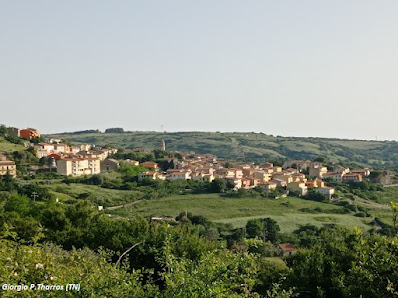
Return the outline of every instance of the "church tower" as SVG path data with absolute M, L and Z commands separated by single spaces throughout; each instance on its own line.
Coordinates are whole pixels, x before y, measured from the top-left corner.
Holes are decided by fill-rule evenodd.
M 164 140 L 162 139 L 161 145 L 161 149 L 162 151 L 166 151 L 166 144 Z

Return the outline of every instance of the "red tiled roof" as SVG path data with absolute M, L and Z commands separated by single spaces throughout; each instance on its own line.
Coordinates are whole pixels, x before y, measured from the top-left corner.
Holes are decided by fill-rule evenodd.
M 293 251 L 297 250 L 297 248 L 291 244 L 289 243 L 285 243 L 283 244 L 279 244 L 279 246 L 282 250 L 287 251 Z
M 267 185 L 276 185 L 277 183 L 276 182 L 268 181 L 267 182 L 263 182 L 260 184 Z
M 0 161 L 0 165 L 15 165 L 15 162 L 11 161 Z

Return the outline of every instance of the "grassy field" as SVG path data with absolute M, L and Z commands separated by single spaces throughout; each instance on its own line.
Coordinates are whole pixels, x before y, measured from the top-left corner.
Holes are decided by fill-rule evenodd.
M 143 200 L 144 192 L 108 189 L 93 185 L 75 184 L 66 185 L 55 179 L 52 184 L 45 186 L 62 202 L 71 203 L 79 199 L 89 200 L 96 205 L 101 205 L 105 207 L 121 206 L 120 208 L 105 211 L 110 214 L 130 218 L 138 215 L 143 217 L 160 216 L 175 217 L 181 212 L 187 211 L 197 215 L 202 215 L 215 222 L 228 223 L 235 227 L 243 227 L 249 219 L 269 217 L 277 221 L 283 232 L 289 233 L 300 227 L 300 225 L 310 224 L 320 227 L 324 225 L 335 224 L 352 228 L 356 226 L 364 230 L 368 230 L 372 228 L 370 224 L 376 216 L 387 224 L 392 224 L 392 216 L 391 211 L 380 208 L 378 203 L 366 205 L 358 203 L 358 205 L 366 208 L 373 217 L 356 217 L 353 213 L 341 214 L 343 207 L 334 204 L 317 202 L 295 197 L 281 198 L 277 200 L 256 197 L 234 198 L 222 196 L 218 194 L 197 194 L 175 195 L 161 199 Z M 387 189 L 379 194 L 382 202 L 397 201 L 398 187 Z
M 367 218 L 360 218 L 356 217 L 351 214 L 332 214 L 333 210 L 341 209 L 342 207 L 330 204 L 316 202 L 294 197 L 289 197 L 281 199 L 275 200 L 259 198 L 233 198 L 221 197 L 216 194 L 206 194 L 202 195 L 186 195 L 174 196 L 157 200 L 143 201 L 136 204 L 114 212 L 113 214 L 125 216 L 127 215 L 132 216 L 138 215 L 146 217 L 149 216 L 167 216 L 174 217 L 183 211 L 191 212 L 196 215 L 203 215 L 215 222 L 229 223 L 236 227 L 243 227 L 250 218 L 257 218 L 270 217 L 276 220 L 280 226 L 282 232 L 291 232 L 300 226 L 309 223 L 317 226 L 321 226 L 327 224 L 336 224 L 351 227 L 357 226 L 366 231 L 371 227 L 367 225 L 372 219 Z M 299 211 L 303 208 L 307 208 L 312 210 L 315 208 L 321 208 L 322 212 L 310 213 Z
M 275 200 L 256 197 L 234 198 L 222 196 L 218 194 L 197 194 L 175 195 L 161 199 L 143 200 L 144 192 L 108 189 L 93 185 L 77 184 L 64 184 L 59 180 L 52 180 L 52 184 L 44 185 L 62 202 L 71 202 L 81 199 L 89 200 L 97 205 L 101 205 L 105 207 L 121 206 L 121 208 L 105 211 L 110 214 L 129 218 L 137 215 L 145 217 L 158 216 L 176 217 L 180 212 L 187 211 L 197 215 L 202 215 L 215 222 L 228 223 L 235 227 L 243 227 L 249 219 L 269 217 L 277 221 L 281 228 L 282 232 L 292 232 L 301 225 L 310 224 L 320 227 L 324 225 L 333 224 L 351 227 L 357 226 L 364 230 L 368 230 L 373 227 L 369 224 L 376 217 L 388 224 L 392 225 L 392 217 L 391 210 L 385 209 L 386 205 L 379 204 L 387 204 L 391 201 L 398 202 L 398 187 L 385 188 L 384 191 L 378 193 L 379 198 L 378 203 L 358 199 L 357 205 L 366 208 L 372 216 L 368 218 L 354 216 L 355 213 L 339 214 L 343 207 L 334 204 L 317 202 L 295 197 L 282 198 Z M 115 173 L 109 178 L 118 178 L 120 174 Z M 369 204 L 362 203 L 369 202 Z
M 390 204 L 391 201 L 396 202 L 398 202 L 398 187 L 386 187 L 388 188 L 384 188 L 384 191 L 379 193 L 379 195 L 380 199 L 378 201 L 379 203 L 384 204 Z
M 14 144 L 7 141 L 2 137 L 0 137 L 0 152 L 7 152 L 20 151 L 24 151 L 26 148 L 22 145 Z
M 302 225 L 311 224 L 320 227 L 330 224 L 334 224 L 343 226 L 351 228 L 358 227 L 365 231 L 369 230 L 371 227 L 368 225 L 372 220 L 367 218 L 365 219 L 352 216 L 354 215 L 344 214 L 330 214 L 322 213 L 316 214 L 294 213 L 289 213 L 287 214 L 276 215 L 274 214 L 267 214 L 260 216 L 256 216 L 236 218 L 228 219 L 216 220 L 216 222 L 225 223 L 230 223 L 234 227 L 241 227 L 245 226 L 248 220 L 254 218 L 260 218 L 269 217 L 277 221 L 283 233 L 291 233 Z
M 106 207 L 121 205 L 133 202 L 140 199 L 144 195 L 140 192 L 131 190 L 118 190 L 102 188 L 98 186 L 92 185 L 76 184 L 72 184 L 68 185 L 60 183 L 54 183 L 46 186 L 50 191 L 52 193 L 61 201 L 75 200 L 79 198 L 89 199 L 96 204 Z
M 276 159 L 294 159 L 313 158 L 323 155 L 333 162 L 344 162 L 348 163 L 355 162 L 361 165 L 373 166 L 387 163 L 391 165 L 396 164 L 398 157 L 398 143 L 356 140 L 346 140 L 319 138 L 306 138 L 274 136 L 261 133 L 185 132 L 166 132 L 162 133 L 156 132 L 138 132 L 114 133 L 81 133 L 55 134 L 51 136 L 65 139 L 75 143 L 85 143 L 101 145 L 111 144 L 121 148 L 132 148 L 143 147 L 149 149 L 159 149 L 163 138 L 166 142 L 167 150 L 206 153 L 212 153 L 220 158 L 236 160 L 243 160 L 261 162 Z

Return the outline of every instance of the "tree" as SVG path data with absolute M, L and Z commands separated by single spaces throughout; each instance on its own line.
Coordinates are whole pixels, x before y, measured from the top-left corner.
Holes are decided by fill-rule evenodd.
M 299 240 L 299 245 L 303 247 L 309 247 L 315 244 L 317 240 L 320 233 L 320 229 L 319 228 L 315 226 L 310 224 L 305 224 L 307 225 L 302 226 L 298 229 L 294 231 L 294 234 L 296 234 Z
M 326 162 L 326 158 L 323 156 L 319 156 L 313 160 L 316 162 L 326 163 L 324 162 Z
M 175 168 L 175 164 L 173 158 L 169 163 L 169 169 L 174 169 Z
M 257 273 L 257 268 L 255 265 L 255 260 L 252 255 L 244 253 L 235 253 L 221 250 L 207 253 L 200 257 L 196 262 L 189 259 L 181 259 L 174 256 L 166 241 L 163 258 L 163 271 L 160 277 L 164 280 L 165 286 L 163 293 L 165 297 L 257 297 L 253 290 Z
M 227 168 L 231 168 L 232 166 L 230 162 L 227 162 L 223 164 L 223 167 Z
M 287 264 L 291 270 L 286 281 L 286 287 L 296 287 L 298 292 L 304 297 L 396 297 L 398 293 L 398 273 L 396 269 L 398 262 L 398 242 L 396 237 L 392 238 L 378 235 L 367 237 L 358 229 L 352 231 L 342 228 L 324 231 L 313 246 L 305 250 L 299 250 L 297 254 L 287 259 Z
M 398 234 L 398 203 L 395 203 L 391 201 L 390 203 L 393 215 L 393 225 L 395 232 L 395 234 Z
M 228 180 L 226 184 L 226 188 L 227 190 L 231 190 L 235 188 L 235 183 L 232 181 Z
M 252 219 L 247 222 L 246 227 L 246 231 L 247 235 L 251 238 L 262 238 L 264 242 L 266 241 L 270 241 L 273 243 L 275 243 L 278 237 L 278 233 L 280 229 L 279 226 L 276 221 L 270 218 L 265 218 L 263 219 Z
M 50 158 L 43 156 L 45 157 L 40 158 L 39 163 L 39 165 L 43 166 L 48 164 L 48 159 Z
M 148 171 L 147 170 L 145 167 L 141 166 L 137 166 L 130 164 L 126 162 L 121 162 L 118 171 L 123 174 L 124 178 L 126 179 L 136 177 L 141 173 L 144 172 Z
M 4 136 L 3 137 L 7 135 L 8 131 L 6 126 L 3 124 L 1 124 L 0 127 L 0 136 Z
M 31 143 L 36 144 L 41 143 L 45 141 L 43 137 L 41 136 L 39 137 L 35 137 L 31 139 L 30 140 Z
M 248 190 L 242 187 L 243 188 L 238 189 L 237 193 L 236 194 L 237 197 L 242 198 L 248 196 L 249 193 Z
M 259 237 L 264 234 L 263 233 L 264 227 L 262 223 L 261 219 L 250 219 L 246 224 L 246 232 L 248 236 L 248 237 L 253 238 Z
M 6 280 L 9 285 L 35 284 L 47 280 L 53 284 L 62 285 L 64 290 L 57 291 L 53 296 L 62 297 L 71 297 L 73 292 L 69 292 L 65 291 L 65 285 L 69 283 L 78 283 L 82 280 L 85 280 L 85 284 L 80 289 L 78 295 L 84 297 L 130 297 L 132 292 L 137 297 L 159 297 L 160 293 L 158 287 L 152 283 L 151 274 L 146 270 L 138 270 L 134 272 L 128 272 L 128 268 L 125 263 L 120 267 L 116 267 L 108 261 L 114 256 L 113 252 L 105 251 L 101 249 L 96 253 L 88 249 L 67 251 L 53 244 L 37 245 L 26 245 L 12 241 L 0 239 L 0 263 L 4 265 L 0 271 L 0 280 Z M 4 290 L 1 297 L 9 297 L 18 296 L 16 290 Z M 28 289 L 21 296 L 42 296 Z
M 276 221 L 270 218 L 265 218 L 261 221 L 263 221 L 264 229 L 264 241 L 270 241 L 273 243 L 275 243 L 276 242 L 278 237 L 278 233 L 280 230 L 280 228 Z
M 225 187 L 225 180 L 221 178 L 215 178 L 211 183 L 211 191 L 216 193 L 220 193 L 224 191 Z

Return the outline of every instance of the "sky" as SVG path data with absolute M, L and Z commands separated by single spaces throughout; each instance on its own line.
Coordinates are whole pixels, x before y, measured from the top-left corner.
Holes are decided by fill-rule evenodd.
M 164 131 L 244 131 L 286 136 L 334 137 L 356 139 L 397 140 L 398 76 L 398 1 L 341 0 L 325 1 L 314 0 L 248 1 L 223 0 L 179 1 L 126 1 L 78 0 L 60 1 L 0 0 L 0 112 L 0 123 L 21 128 L 34 127 L 45 133 L 121 127 L 127 130 L 161 131 L 162 126 Z

